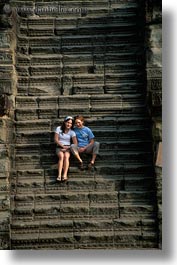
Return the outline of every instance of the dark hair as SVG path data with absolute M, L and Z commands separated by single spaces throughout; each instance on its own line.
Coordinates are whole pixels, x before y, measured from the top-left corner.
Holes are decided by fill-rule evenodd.
M 64 119 L 63 123 L 62 123 L 61 127 L 62 135 L 64 133 L 65 129 L 65 123 L 70 120 L 72 121 L 72 124 L 71 129 L 73 129 L 74 125 L 74 119 L 70 116 L 66 116 Z

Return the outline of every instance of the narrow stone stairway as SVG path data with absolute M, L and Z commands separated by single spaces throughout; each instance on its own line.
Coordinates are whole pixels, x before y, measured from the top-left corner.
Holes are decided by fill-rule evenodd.
M 143 43 L 143 6 L 136 0 L 126 2 L 101 0 L 103 1 L 76 1 L 72 2 L 76 8 L 82 6 L 87 12 L 82 14 L 78 13 L 56 14 L 50 13 L 30 14 L 26 15 L 24 10 L 19 12 L 17 18 L 17 47 L 16 56 L 17 90 L 15 112 L 15 123 L 16 129 L 14 159 L 11 184 L 11 249 L 102 249 L 157 248 L 158 237 L 156 219 L 156 204 L 152 155 L 151 125 L 146 106 L 145 61 Z M 56 183 L 57 171 L 57 158 L 55 154 L 55 145 L 53 140 L 54 130 L 67 114 L 72 115 L 82 114 L 86 119 L 86 123 L 94 132 L 96 140 L 100 142 L 100 154 L 96 161 L 95 167 L 91 172 L 78 170 L 76 159 L 71 157 L 68 183 Z M 33 1 L 33 9 L 40 6 L 45 7 L 45 2 Z M 70 6 L 72 1 L 64 1 L 63 5 Z M 89 156 L 83 156 L 85 163 L 89 161 Z M 18 1 L 12 1 L 14 5 L 18 5 Z

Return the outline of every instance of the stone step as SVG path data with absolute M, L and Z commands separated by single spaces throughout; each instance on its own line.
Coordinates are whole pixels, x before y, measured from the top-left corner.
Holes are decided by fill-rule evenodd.
M 140 103 L 123 103 L 119 102 L 118 104 L 111 104 L 106 106 L 106 102 L 96 102 L 91 109 L 89 105 L 85 105 L 83 109 L 82 104 L 81 105 L 77 105 L 73 108 L 72 109 L 72 105 L 68 107 L 63 102 L 63 106 L 60 110 L 60 108 L 56 109 L 50 108 L 49 110 L 46 106 L 46 108 L 20 109 L 16 109 L 16 121 L 34 120 L 41 119 L 57 119 L 60 117 L 64 117 L 68 115 L 68 112 L 71 116 L 75 116 L 78 114 L 89 117 L 93 117 L 98 118 L 102 116 L 108 116 L 112 115 L 114 117 L 120 117 L 125 116 L 127 115 L 132 116 L 136 115 L 140 117 L 144 116 L 145 113 L 147 113 L 147 109 L 145 105 Z M 102 106 L 98 105 L 102 103 Z
M 54 65 L 56 64 L 60 67 L 68 67 L 68 60 L 71 60 L 71 64 L 75 67 L 84 64 L 88 63 L 96 65 L 103 64 L 108 68 L 108 63 L 111 64 L 108 58 L 110 54 L 115 54 L 118 49 L 119 51 L 119 55 L 121 51 L 126 57 L 120 57 L 120 61 L 116 63 L 126 69 L 126 63 L 128 65 L 138 67 L 138 62 L 141 58 L 143 54 L 143 48 L 141 48 L 137 51 L 133 44 L 128 46 L 129 47 L 124 46 L 120 44 L 110 44 L 106 43 L 101 45 L 98 43 L 93 46 L 88 44 L 86 45 L 81 45 L 65 46 L 63 45 L 55 47 L 55 41 L 52 46 L 46 45 L 42 46 L 43 41 L 37 46 L 27 46 L 25 50 L 23 46 L 18 47 L 19 56 L 22 57 L 18 61 L 18 66 L 30 66 L 29 63 L 24 61 L 23 54 L 30 55 L 31 61 L 34 63 L 31 65 L 42 65 L 41 61 L 43 61 L 43 56 L 48 53 L 47 60 L 47 65 L 50 65 L 50 56 L 54 54 L 63 54 L 62 61 L 62 65 L 54 59 Z M 87 57 L 83 61 L 79 60 L 77 66 L 73 58 L 79 59 L 78 55 Z M 37 58 L 33 58 L 33 56 L 38 56 L 38 62 Z M 63 73 L 67 74 L 67 68 Z M 70 54 L 73 57 L 67 58 Z M 115 60 L 112 64 L 116 64 Z M 135 59 L 135 61 L 132 60 Z M 90 56 L 90 61 L 89 59 Z
M 145 158 L 141 160 L 139 159 L 133 159 L 132 156 L 128 157 L 127 159 L 127 163 L 129 163 L 130 167 L 129 169 L 125 164 L 125 157 L 122 158 L 122 159 L 117 156 L 115 159 L 113 155 L 111 156 L 106 156 L 107 160 L 101 161 L 100 162 L 98 158 L 95 166 L 95 170 L 103 173 L 104 169 L 107 173 L 108 171 L 107 167 L 110 170 L 121 170 L 121 172 L 126 171 L 132 172 L 136 171 L 138 172 L 141 168 L 141 172 L 143 169 L 144 171 L 150 169 L 152 166 L 152 159 L 145 159 Z M 54 165 L 55 165 L 57 161 L 57 157 L 53 156 L 51 160 L 49 156 L 45 156 L 41 158 L 39 157 L 41 156 L 33 155 L 24 155 L 22 156 L 17 156 L 14 162 L 15 166 L 16 166 L 17 170 L 24 169 L 29 169 L 29 170 L 34 168 L 38 169 L 43 168 L 50 168 Z M 75 166 L 76 168 L 76 162 L 72 160 L 71 161 L 71 166 Z M 86 168 L 89 162 L 88 160 L 85 164 Z M 135 166 L 133 165 L 136 164 Z
M 109 108 L 117 104 L 122 104 L 122 108 L 127 103 L 132 104 L 130 103 L 138 104 L 136 103 L 143 104 L 144 102 L 144 96 L 141 92 L 136 94 L 114 95 L 115 94 L 109 95 L 106 94 L 102 95 L 72 95 L 64 96 L 66 95 L 54 96 L 39 96 L 41 97 L 33 96 L 17 96 L 16 99 L 16 108 L 19 109 L 27 109 L 32 108 L 36 109 L 39 108 L 44 109 L 48 108 L 51 109 L 51 107 L 55 108 L 62 107 L 67 104 L 73 108 L 75 106 L 81 105 L 82 108 L 85 105 L 89 105 L 90 103 L 91 107 L 89 108 L 94 108 L 97 103 L 98 102 L 103 104 L 106 103 L 104 107 Z M 81 102 L 78 101 L 80 100 Z
M 57 28 L 61 29 L 74 28 L 86 26 L 88 27 L 92 27 L 92 25 L 101 26 L 105 27 L 111 25 L 111 26 L 117 24 L 125 27 L 134 24 L 132 23 L 137 23 L 137 13 L 138 11 L 136 2 L 132 5 L 126 7 L 122 6 L 117 7 L 112 5 L 111 7 L 107 4 L 103 7 L 101 9 L 99 5 L 98 9 L 94 7 L 89 8 L 88 5 L 82 6 L 84 4 L 81 4 L 82 8 L 76 8 L 78 12 L 65 12 L 65 16 L 57 17 L 52 17 L 52 12 L 50 12 L 50 17 L 32 16 L 34 17 L 21 17 L 20 22 L 20 33 L 23 34 L 25 28 L 29 30 L 37 28 L 38 29 L 50 29 Z M 40 9 L 40 15 L 42 15 L 42 10 L 44 10 L 45 16 L 47 15 L 47 11 L 48 7 L 43 6 Z M 81 16 L 83 10 L 86 16 Z M 27 36 L 33 36 L 32 31 Z M 21 13 L 19 11 L 19 15 L 24 11 L 21 7 Z M 36 7 L 35 11 L 38 12 L 38 7 Z M 18 6 L 18 12 L 20 9 Z M 103 20 L 102 16 L 105 16 Z M 60 11 L 60 16 L 62 13 Z M 109 16 L 107 15 L 109 11 Z
M 80 204 L 91 207 L 96 205 L 102 207 L 103 204 L 111 206 L 120 205 L 125 205 L 131 204 L 140 206 L 145 204 L 148 205 L 153 205 L 153 201 L 155 200 L 155 191 L 147 192 L 149 191 L 124 191 L 120 190 L 119 192 L 115 191 L 87 191 L 89 190 L 79 192 L 79 194 L 75 191 L 62 190 L 58 193 L 46 194 L 38 194 L 34 193 L 28 194 L 19 194 L 11 197 L 11 205 L 13 210 L 18 209 L 24 209 L 24 211 L 28 209 L 33 209 L 38 208 L 45 204 L 52 208 L 56 206 L 61 206 L 59 207 L 68 206 L 74 206 L 79 203 Z
M 135 135 L 135 138 L 131 137 L 131 132 L 128 137 L 122 133 L 119 137 L 120 138 L 111 137 L 110 135 L 109 140 L 107 137 L 101 138 L 101 137 L 95 140 L 99 140 L 99 141 L 101 145 L 101 149 L 105 149 L 111 150 L 109 149 L 120 150 L 138 150 L 136 151 L 144 150 L 148 151 L 152 150 L 152 141 L 143 137 L 141 139 Z M 24 133 L 20 133 L 16 134 L 16 143 L 17 145 L 21 144 L 25 144 L 32 145 L 40 144 L 41 150 L 45 150 L 45 149 L 49 150 L 49 149 L 53 152 L 55 152 L 55 147 L 53 137 L 54 134 L 50 132 L 37 132 L 33 131 L 35 132 Z
M 58 102 L 52 98 L 53 103 L 53 107 L 46 106 L 42 106 L 41 102 L 42 98 L 40 99 L 37 97 L 17 97 L 16 102 L 16 121 L 22 120 L 37 119 L 51 119 L 49 118 L 57 119 L 59 114 L 58 111 L 60 108 L 60 115 L 65 115 L 66 112 L 72 114 L 76 115 L 76 113 L 83 113 L 87 116 L 92 114 L 94 117 L 94 113 L 98 116 L 111 113 L 115 115 L 128 113 L 133 114 L 139 113 L 141 116 L 142 110 L 144 114 L 146 109 L 144 100 L 144 96 L 140 94 L 132 95 L 110 95 L 107 94 L 103 95 L 86 95 L 60 96 Z M 48 100 L 44 99 L 45 103 Z M 49 105 L 50 99 L 48 103 Z
M 141 79 L 144 77 L 144 71 L 141 70 L 136 64 L 133 71 L 132 68 L 131 62 L 129 68 L 126 66 L 118 64 L 108 64 L 104 62 L 97 63 L 93 62 L 92 64 L 76 65 L 64 66 L 66 65 L 56 65 L 40 66 L 42 65 L 34 66 L 21 66 L 16 68 L 19 74 L 19 76 L 23 76 L 28 77 L 29 75 L 32 77 L 39 76 L 49 76 L 47 77 L 53 76 L 62 75 L 64 80 L 71 75 L 73 79 L 78 76 L 82 74 L 88 74 L 86 75 L 95 74 L 95 80 L 97 76 L 104 76 L 105 81 L 108 81 L 109 76 L 114 75 L 116 74 L 119 78 L 121 82 L 126 79 L 128 83 L 130 79 L 134 80 Z
M 21 218 L 24 220 L 28 220 L 33 219 L 37 220 L 46 219 L 55 219 L 62 218 L 60 219 L 81 218 L 87 218 L 92 217 L 97 218 L 104 218 L 104 216 L 109 216 L 110 218 L 114 218 L 119 217 L 118 205 L 116 203 L 100 204 L 94 204 L 90 205 L 87 203 L 83 203 L 83 202 L 78 205 L 77 203 L 65 205 L 66 204 L 60 205 L 61 204 L 51 205 L 48 204 L 44 205 L 37 205 L 34 207 L 30 207 L 26 206 L 18 207 L 16 206 L 14 210 L 12 208 L 13 217 L 14 221 L 15 219 L 20 220 Z
M 113 145 L 116 144 L 116 140 L 120 142 L 120 136 L 122 140 L 126 134 L 127 139 L 129 134 L 128 144 L 132 140 L 136 138 L 134 134 L 137 132 L 142 137 L 141 133 L 147 136 L 149 135 L 148 130 L 149 132 L 149 120 L 145 118 L 144 121 L 141 119 L 131 119 L 123 121 L 119 120 L 114 122 L 114 121 L 104 119 L 98 120 L 94 122 L 87 120 L 85 124 L 90 127 L 95 135 L 97 140 L 101 140 L 101 144 L 104 145 L 106 140 L 106 142 L 111 144 L 111 138 L 113 142 Z M 20 121 L 16 122 L 16 132 L 17 140 L 20 136 L 23 137 L 29 137 L 32 133 L 32 136 L 44 133 L 51 134 L 51 143 L 52 150 L 54 149 L 53 144 L 54 144 L 53 140 L 54 132 L 56 127 L 62 124 L 63 119 L 57 120 L 52 120 L 54 121 L 48 120 L 39 119 L 37 120 Z M 103 139 L 110 131 L 113 132 L 113 136 L 111 135 L 109 139 Z M 130 124 L 134 121 L 134 125 Z M 46 144 L 46 148 L 50 148 Z M 32 144 L 29 141 L 28 144 Z M 107 129 L 107 125 L 108 127 L 110 129 Z M 20 143 L 23 144 L 25 143 Z
M 63 36 L 64 34 L 69 35 L 75 35 L 81 34 L 79 35 L 96 34 L 101 35 L 106 34 L 104 35 L 111 34 L 116 34 L 118 31 L 120 35 L 122 33 L 125 37 L 134 35 L 133 36 L 138 38 L 139 36 L 139 32 L 137 32 L 137 23 L 124 23 L 106 24 L 88 25 L 90 24 L 84 25 L 78 25 L 77 21 L 76 19 L 72 25 L 72 21 L 70 21 L 60 26 L 56 26 L 58 25 L 53 21 L 53 24 L 49 25 L 37 25 L 25 26 L 21 25 L 18 33 L 20 36 L 33 37 L 50 36 L 48 37 L 57 36 Z M 35 19 L 32 23 L 36 23 Z
M 113 129 L 130 128 L 130 126 L 134 128 L 148 128 L 150 125 L 150 120 L 148 116 L 140 117 L 142 116 L 135 116 L 115 117 L 111 116 L 103 117 L 93 117 L 89 118 L 85 115 L 85 125 L 88 126 L 93 129 L 93 131 L 100 129 L 100 131 L 108 130 L 107 127 Z M 56 127 L 62 124 L 64 117 L 61 116 L 59 119 L 53 119 L 55 120 L 47 119 L 41 119 L 25 121 L 17 121 L 15 122 L 16 132 L 18 133 L 22 133 L 29 132 L 29 129 L 33 131 L 34 132 L 47 132 L 54 131 Z M 41 104 L 45 106 L 49 105 L 55 107 L 58 98 L 51 99 L 47 97 L 46 99 L 41 100 Z M 21 104 L 22 108 L 23 104 Z
M 83 17 L 79 19 L 64 19 L 56 18 L 55 20 L 50 18 L 44 19 L 35 18 L 31 19 L 21 20 L 20 26 L 20 30 L 19 32 L 21 35 L 34 36 L 38 35 L 39 31 L 41 33 L 46 30 L 48 32 L 50 29 L 52 33 L 56 35 L 57 31 L 61 31 L 65 30 L 66 33 L 68 33 L 67 30 L 76 29 L 74 30 L 79 30 L 80 34 L 82 34 L 82 29 L 89 29 L 89 32 L 92 32 L 93 29 L 95 29 L 94 34 L 98 30 L 102 32 L 102 29 L 106 31 L 115 27 L 118 28 L 118 32 L 137 32 L 137 28 L 136 28 L 138 23 L 136 18 L 135 15 L 133 19 L 132 20 L 132 16 L 130 17 L 121 16 L 117 17 L 113 16 L 107 16 L 105 19 L 97 17 L 98 18 L 91 18 Z M 44 36 L 46 36 L 45 33 Z M 27 32 L 28 34 L 25 33 Z
M 17 67 L 18 72 L 20 76 L 28 77 L 29 75 L 33 77 L 38 76 L 48 76 L 48 78 L 53 77 L 53 78 L 57 75 L 63 75 L 62 80 L 65 82 L 70 79 L 76 82 L 77 78 L 74 77 L 80 73 L 91 75 L 89 74 L 94 72 L 95 76 L 100 75 L 100 84 L 96 83 L 95 85 L 91 84 L 91 88 L 88 84 L 81 83 L 76 86 L 73 82 L 73 92 L 75 95 L 77 90 L 82 89 L 84 93 L 90 94 L 89 90 L 92 90 L 92 92 L 98 94 L 100 91 L 102 95 L 107 93 L 109 87 L 111 87 L 118 90 L 119 92 L 122 91 L 122 95 L 125 94 L 138 94 L 143 90 L 139 89 L 142 88 L 142 84 L 141 80 L 145 74 L 139 70 L 138 76 L 136 69 L 134 72 L 130 69 L 123 69 L 122 71 L 123 66 L 117 65 L 106 66 L 105 64 L 95 64 L 94 66 L 90 65 L 84 66 L 66 66 L 61 67 L 57 66 L 51 66 L 43 67 L 39 66 L 29 67 Z M 119 76 L 120 82 L 119 84 L 114 83 L 111 81 L 110 83 L 110 76 L 113 74 Z M 101 86 L 103 79 L 106 84 Z M 95 81 L 99 81 L 99 79 L 95 77 Z M 137 88 L 133 89 L 136 83 Z M 25 78 L 24 81 L 25 83 Z
M 145 76 L 143 68 L 145 61 L 144 55 L 141 19 L 141 3 L 136 0 L 124 1 L 110 0 L 77 1 L 50 2 L 53 7 L 61 5 L 74 8 L 85 8 L 76 12 L 70 12 L 57 14 L 56 10 L 46 11 L 50 4 L 46 1 L 26 2 L 27 6 L 32 7 L 31 14 L 25 14 L 24 10 L 18 14 L 19 31 L 17 29 L 17 39 L 16 70 L 18 74 L 17 87 L 16 107 L 15 142 L 11 180 L 11 207 L 12 211 L 11 226 L 11 241 L 12 249 L 84 249 L 157 248 L 157 236 L 154 182 L 154 174 L 152 166 L 152 150 L 151 125 L 146 108 L 144 89 Z M 55 153 L 54 134 L 54 129 L 62 123 L 64 117 L 69 114 L 73 115 L 82 114 L 87 119 L 86 123 L 93 131 L 97 140 L 101 143 L 100 152 L 93 170 L 80 171 L 76 159 L 71 158 L 67 184 L 56 182 L 58 158 Z M 85 164 L 90 160 L 90 156 L 82 156 Z M 19 1 L 12 1 L 20 7 Z
M 58 233 L 67 232 L 89 232 L 96 231 L 94 232 L 101 231 L 112 231 L 119 232 L 120 234 L 128 232 L 128 231 L 133 232 L 137 232 L 141 230 L 143 233 L 148 232 L 155 232 L 156 226 L 154 219 L 151 219 L 135 217 L 129 219 L 121 218 L 113 219 L 109 218 L 97 219 L 88 218 L 84 219 L 73 219 L 69 220 L 63 219 L 39 220 L 31 220 L 25 221 L 21 220 L 20 222 L 12 219 L 12 227 L 16 233 L 17 228 L 18 230 L 18 235 L 22 234 L 20 235 L 31 233 L 36 233 L 40 231 L 43 232 L 47 232 L 50 228 L 52 232 L 58 231 Z M 27 227 L 31 230 L 29 233 Z
M 145 247 L 145 242 L 151 247 L 156 247 L 157 240 L 155 232 L 156 226 L 153 219 L 140 219 L 136 218 L 127 220 L 122 218 L 120 219 L 96 219 L 56 220 L 47 220 L 19 221 L 12 220 L 12 243 L 16 249 L 24 249 L 28 247 L 32 249 L 47 249 L 45 248 L 61 249 L 92 248 L 90 249 L 108 248 L 113 249 L 130 247 L 135 248 L 141 248 Z M 130 244 L 130 239 L 132 243 Z
M 132 140 L 131 138 L 131 134 L 128 138 L 127 135 L 121 134 L 120 134 L 119 138 L 111 137 L 110 136 L 108 140 L 105 135 L 105 137 L 100 137 L 96 139 L 96 140 L 100 142 L 100 153 L 102 150 L 106 150 L 109 152 L 114 151 L 115 153 L 123 151 L 125 155 L 132 152 L 137 151 L 137 154 L 143 151 L 147 152 L 151 152 L 152 150 L 152 142 L 144 137 L 139 138 L 135 136 L 134 139 L 132 134 Z M 56 146 L 54 143 L 53 138 L 53 134 L 52 132 L 52 137 L 50 132 L 46 133 L 45 131 L 43 136 L 41 132 L 34 132 L 28 133 L 24 132 L 26 133 L 17 134 L 16 137 L 16 142 L 17 148 L 20 153 L 20 148 L 23 152 L 23 149 L 24 145 L 31 150 L 31 154 L 35 154 L 38 153 L 37 150 L 40 150 L 40 153 L 44 152 L 45 154 L 47 151 L 51 154 L 56 152 L 55 151 Z M 12 148 L 15 144 L 11 144 Z M 29 152 L 29 149 L 26 151 Z M 24 151 L 25 153 L 25 148 Z
M 97 47 L 104 47 L 104 53 L 113 50 L 109 48 L 116 48 L 118 53 L 122 52 L 127 53 L 139 53 L 143 46 L 140 38 L 129 38 L 131 37 L 124 34 L 120 34 L 118 31 L 117 33 L 109 35 L 100 35 L 102 34 L 96 35 L 95 34 L 89 35 L 79 35 L 81 34 L 76 35 L 57 37 L 56 36 L 48 37 L 43 36 L 39 37 L 34 37 L 18 36 L 17 45 L 18 56 L 26 55 L 30 55 L 31 60 L 35 54 L 39 56 L 43 55 L 62 54 L 63 61 L 65 62 L 65 49 L 74 48 L 79 50 L 86 46 L 87 50 L 92 47 L 92 51 L 94 52 L 94 62 L 96 59 L 98 51 Z M 86 57 L 90 55 L 85 53 L 85 51 L 83 51 Z M 100 53 L 100 57 L 104 59 L 104 55 L 101 56 L 101 50 Z M 80 64 L 83 65 L 83 60 L 80 60 Z M 82 51 L 80 56 L 83 56 Z M 72 63 L 74 64 L 74 59 Z M 73 56 L 73 54 L 70 55 Z
M 20 23 L 21 27 L 24 28 L 28 28 L 32 29 L 33 27 L 44 28 L 44 27 L 48 28 L 52 28 L 54 26 L 54 22 L 56 27 L 61 26 L 61 29 L 69 27 L 77 26 L 78 27 L 92 27 L 96 25 L 98 27 L 119 24 L 126 27 L 127 26 L 133 25 L 136 23 L 137 25 L 137 19 L 136 12 L 133 13 L 135 14 L 129 14 L 122 10 L 122 14 L 118 16 L 113 15 L 111 14 L 104 19 L 101 17 L 88 17 L 90 16 L 85 17 L 81 17 L 76 19 L 74 18 L 69 18 L 63 19 L 65 18 L 56 17 L 55 19 L 51 17 L 37 17 L 25 18 L 21 18 Z M 121 11 L 120 8 L 119 11 Z
M 146 160 L 147 161 L 151 161 L 150 159 L 152 154 L 150 150 L 137 150 L 139 149 L 133 150 L 134 149 L 126 150 L 120 150 L 122 149 L 117 150 L 113 144 L 112 148 L 107 149 L 105 145 L 101 143 L 100 153 L 98 157 L 97 156 L 97 161 L 99 161 L 104 163 L 105 161 L 109 161 L 108 156 L 111 159 L 120 161 L 125 159 L 126 161 L 129 157 L 134 163 L 137 159 L 137 161 L 142 161 Z M 55 143 L 52 147 L 50 144 L 48 146 L 39 144 L 17 144 L 16 146 L 16 150 L 15 154 L 17 158 L 17 159 L 24 156 L 24 158 L 27 154 L 29 157 L 36 156 L 41 156 L 41 161 L 46 160 L 57 160 L 53 157 L 56 156 L 55 151 Z M 82 159 L 86 160 L 90 159 L 90 156 L 81 154 L 82 158 Z M 73 160 L 73 157 L 71 157 L 71 160 Z M 51 155 L 51 159 L 50 158 Z
M 142 203 L 138 205 L 135 203 L 120 203 L 120 218 L 127 218 L 136 217 L 137 215 L 141 217 L 142 218 L 155 218 L 156 216 L 155 206 L 151 205 L 142 204 Z
M 26 194 L 18 194 L 11 198 L 13 201 L 12 203 L 13 207 L 18 206 L 22 207 L 20 206 L 26 205 L 24 206 L 40 205 L 44 203 L 46 204 L 55 205 L 59 204 L 60 205 L 65 205 L 77 203 L 87 203 L 90 205 L 94 203 L 117 203 L 118 197 L 118 192 L 116 191 L 86 191 L 82 191 L 78 192 L 61 190 L 59 193 L 47 194 L 46 193 L 40 194 L 33 194 L 33 193 L 25 195 Z
M 123 53 L 120 49 L 120 52 L 105 50 L 92 50 L 92 53 L 79 53 L 66 54 L 62 52 L 53 54 L 41 54 L 41 53 L 33 55 L 29 54 L 29 55 L 18 53 L 16 59 L 16 67 L 30 67 L 41 66 L 45 65 L 47 67 L 52 66 L 62 67 L 60 68 L 72 66 L 74 67 L 78 66 L 91 65 L 91 66 L 95 65 L 104 64 L 107 68 L 112 65 L 112 66 L 116 65 L 121 66 L 128 67 L 132 66 L 136 68 L 140 66 L 140 62 L 142 61 L 143 57 L 143 50 L 139 49 L 138 51 L 134 51 L 134 49 L 130 50 L 131 51 L 125 49 Z M 80 47 L 78 47 L 78 52 L 80 51 Z
M 41 169 L 36 169 L 18 170 L 16 174 L 12 179 L 11 184 L 11 188 L 12 194 L 18 192 L 18 194 L 31 194 L 32 192 L 35 194 L 43 194 L 44 192 L 47 194 L 53 194 L 56 192 L 61 192 L 66 191 L 70 193 L 73 191 L 78 193 L 83 192 L 88 192 L 95 191 L 93 192 L 103 191 L 106 193 L 107 191 L 112 192 L 116 191 L 137 192 L 149 192 L 149 190 L 154 191 L 154 180 L 152 176 L 152 172 L 150 175 L 150 169 L 145 171 L 144 174 L 142 171 L 136 172 L 119 172 L 118 176 L 117 171 L 113 172 L 104 170 L 103 173 L 89 173 L 85 171 L 81 173 L 76 170 L 73 172 L 69 172 L 68 177 L 69 178 L 67 183 L 59 183 L 56 181 L 57 175 L 57 170 L 45 169 L 39 168 Z M 126 177 L 123 176 L 126 174 Z M 15 178 L 18 177 L 18 179 Z
M 109 167 L 113 166 L 114 167 L 115 165 L 119 168 L 124 166 L 126 160 L 129 165 L 135 164 L 139 165 L 144 164 L 145 167 L 152 164 L 152 154 L 147 152 L 142 153 L 140 152 L 132 152 L 126 151 L 128 152 L 105 152 L 104 154 L 102 151 L 96 161 L 95 169 L 99 168 L 99 170 L 101 170 L 101 166 L 105 166 L 106 165 Z M 17 169 L 25 168 L 29 168 L 30 169 L 33 167 L 39 168 L 40 167 L 46 168 L 47 167 L 51 168 L 50 167 L 57 163 L 58 159 L 54 152 L 44 154 L 39 152 L 37 153 L 26 150 L 26 152 L 19 154 L 16 155 L 14 163 L 16 165 Z M 78 162 L 76 160 L 73 156 L 71 156 L 70 163 L 70 167 L 77 167 Z M 82 159 L 84 161 L 85 167 L 89 162 L 92 156 L 85 156 L 81 155 Z
M 149 201 L 141 202 L 137 202 L 132 199 L 128 202 L 124 202 L 123 200 L 117 201 L 119 200 L 109 201 L 109 196 L 107 201 L 101 201 L 83 200 L 78 202 L 72 199 L 68 203 L 60 198 L 63 196 L 53 196 L 53 201 L 39 201 L 37 200 L 26 203 L 22 200 L 21 203 L 14 202 L 11 206 L 11 210 L 13 214 L 13 220 L 24 220 L 28 220 L 51 219 L 62 219 L 75 218 L 73 219 L 82 218 L 101 218 L 106 216 L 110 218 L 118 218 L 119 216 L 125 218 L 134 217 L 138 216 L 142 218 L 151 218 L 155 217 L 155 209 L 152 203 L 147 202 Z
M 141 204 L 146 203 L 146 204 L 148 203 L 152 205 L 154 205 L 153 204 L 155 200 L 155 189 L 151 191 L 134 191 L 120 190 L 118 193 L 118 199 L 120 203 L 120 204 L 129 203 Z
M 152 168 L 148 167 L 137 167 L 129 165 L 129 167 L 121 167 L 117 168 L 113 167 L 112 168 L 108 167 L 97 168 L 97 171 L 88 172 L 87 170 L 81 171 L 74 167 L 71 167 L 68 174 L 68 183 L 59 183 L 56 181 L 57 175 L 57 164 L 55 169 L 42 167 L 38 168 L 29 168 L 25 169 L 25 167 L 14 171 L 14 173 L 11 182 L 12 191 L 14 192 L 18 191 L 20 195 L 20 193 L 31 193 L 30 192 L 44 193 L 44 191 L 48 194 L 65 190 L 70 192 L 73 191 L 81 192 L 82 191 L 113 191 L 117 190 L 134 191 L 145 191 L 154 190 L 154 180 L 152 174 Z

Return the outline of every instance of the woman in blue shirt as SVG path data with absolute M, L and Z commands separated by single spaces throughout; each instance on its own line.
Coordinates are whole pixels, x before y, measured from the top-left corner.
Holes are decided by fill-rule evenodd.
M 83 162 L 79 154 L 81 153 L 85 153 L 92 154 L 92 157 L 90 162 L 88 166 L 88 169 L 90 169 L 94 166 L 96 157 L 99 152 L 99 148 L 100 144 L 94 140 L 94 135 L 90 128 L 89 128 L 86 126 L 84 126 L 84 117 L 80 115 L 79 115 L 75 117 L 75 123 L 76 127 L 74 129 L 75 134 L 76 132 L 76 136 L 78 144 L 72 144 L 71 146 L 71 150 L 72 152 L 79 161 L 80 163 L 80 165 L 79 166 L 82 171 L 84 169 Z

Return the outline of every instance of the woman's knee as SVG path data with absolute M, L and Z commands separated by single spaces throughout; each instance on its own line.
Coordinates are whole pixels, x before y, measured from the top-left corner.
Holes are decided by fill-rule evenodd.
M 64 153 L 63 152 L 59 152 L 58 154 L 58 158 L 61 159 L 65 158 L 64 157 Z
M 65 152 L 64 155 L 64 159 L 67 159 L 67 161 L 70 157 L 70 153 L 69 152 Z

